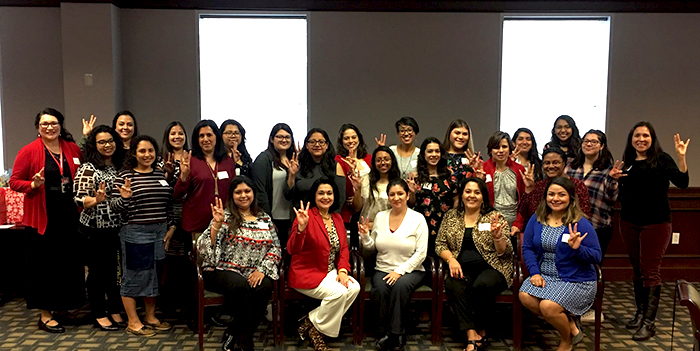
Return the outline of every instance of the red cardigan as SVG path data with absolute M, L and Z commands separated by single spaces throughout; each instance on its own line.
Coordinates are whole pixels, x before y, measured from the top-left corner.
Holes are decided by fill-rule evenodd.
M 43 235 L 47 225 L 46 202 L 44 185 L 32 190 L 31 187 L 32 178 L 37 173 L 45 166 L 45 146 L 39 136 L 36 140 L 25 146 L 20 150 L 15 159 L 9 183 L 12 190 L 19 192 L 25 193 L 23 225 L 37 229 L 38 233 Z M 61 150 L 68 163 L 70 168 L 71 178 L 73 178 L 82 158 L 81 150 L 75 143 L 59 139 Z
M 346 199 L 354 196 L 354 190 L 352 184 L 352 182 L 349 177 L 352 171 L 349 164 L 343 161 L 343 156 L 339 155 L 335 155 L 335 161 L 342 166 L 341 167 L 345 175 L 346 183 L 345 190 L 346 188 Z M 349 223 L 354 212 L 351 204 L 346 201 L 341 210 L 341 215 L 345 223 Z M 371 154 L 367 153 L 363 159 L 371 169 L 372 159 Z
M 317 208 L 309 209 L 309 223 L 304 231 L 298 232 L 297 218 L 293 222 L 290 235 L 287 244 L 287 250 L 292 256 L 288 277 L 288 283 L 290 287 L 298 289 L 315 289 L 327 275 L 330 250 L 330 241 L 322 218 Z M 340 251 L 335 261 L 337 269 L 345 268 L 350 271 L 348 246 L 345 229 L 342 218 L 339 213 L 331 213 L 332 219 L 337 231 L 340 244 Z

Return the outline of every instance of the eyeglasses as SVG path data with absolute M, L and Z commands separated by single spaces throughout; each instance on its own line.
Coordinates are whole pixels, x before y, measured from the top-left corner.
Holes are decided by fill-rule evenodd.
M 376 158 L 376 163 L 381 164 L 385 163 L 387 164 L 391 163 L 391 158 Z
M 411 128 L 406 128 L 408 129 L 399 129 L 398 133 L 401 134 L 413 134 L 414 132 L 415 131 Z
M 112 139 L 104 140 L 100 140 L 95 143 L 99 145 L 101 146 L 104 146 L 108 144 L 114 144 L 115 142 L 113 138 Z
M 276 135 L 273 137 L 279 141 L 290 141 L 292 139 L 291 135 Z
M 593 146 L 599 145 L 600 143 L 600 141 L 598 140 L 584 140 L 583 139 L 582 144 L 589 144 Z
M 49 127 L 56 128 L 60 125 L 59 124 L 58 122 L 41 122 L 43 123 L 39 123 L 39 126 L 45 129 Z
M 232 135 L 237 136 L 242 134 L 238 131 L 232 131 L 228 130 L 230 131 L 226 131 L 221 134 L 228 136 Z
M 325 140 L 313 140 L 313 139 L 307 141 L 307 145 L 314 146 L 314 145 L 318 146 L 322 146 L 327 144 L 327 141 Z

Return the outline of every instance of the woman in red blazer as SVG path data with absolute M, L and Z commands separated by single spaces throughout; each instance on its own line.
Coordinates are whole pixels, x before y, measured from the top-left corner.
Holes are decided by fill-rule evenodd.
M 15 159 L 9 185 L 13 191 L 25 193 L 23 223 L 29 230 L 27 237 L 29 249 L 32 253 L 27 263 L 31 278 L 27 280 L 27 289 L 26 300 L 28 309 L 39 309 L 41 314 L 38 324 L 40 329 L 53 333 L 62 333 L 66 329 L 53 316 L 53 311 L 65 311 L 82 307 L 85 299 L 84 278 L 84 263 L 80 259 L 83 253 L 79 251 L 78 220 L 79 212 L 73 200 L 73 178 L 81 160 L 81 153 L 72 136 L 64 127 L 64 117 L 58 110 L 47 108 L 37 114 L 34 124 L 38 131 L 39 137 L 21 149 Z
M 511 154 L 513 154 L 513 143 L 508 133 L 499 131 L 493 134 L 488 140 L 487 147 L 490 158 L 485 162 L 483 167 L 486 177 L 485 181 L 489 192 L 489 197 L 493 202 L 491 205 L 503 215 L 511 227 L 517 218 L 517 209 L 520 198 L 524 195 L 525 186 L 522 175 L 525 171 L 525 168 L 511 159 Z M 494 187 L 497 181 L 498 183 L 496 192 Z
M 298 330 L 301 338 L 310 337 L 316 351 L 329 351 L 322 336 L 338 337 L 342 317 L 352 304 L 360 290 L 359 283 L 349 276 L 349 254 L 345 229 L 341 215 L 335 212 L 339 204 L 338 188 L 333 179 L 321 178 L 314 182 L 308 194 L 306 207 L 301 203 L 301 209 L 295 209 L 296 215 L 286 249 L 292 256 L 288 285 L 303 294 L 322 301 L 320 306 L 310 312 L 304 319 Z

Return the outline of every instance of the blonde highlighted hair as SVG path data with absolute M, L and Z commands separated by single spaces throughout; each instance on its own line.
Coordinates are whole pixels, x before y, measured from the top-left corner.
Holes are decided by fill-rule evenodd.
M 570 200 L 562 220 L 563 225 L 566 225 L 578 222 L 582 217 L 586 217 L 585 213 L 580 208 L 573 181 L 568 178 L 559 176 L 552 179 L 546 187 L 542 198 L 536 210 L 535 214 L 538 222 L 547 225 L 547 218 L 552 212 L 546 201 L 549 188 L 553 185 L 558 185 L 564 188 L 567 192 L 570 198 Z

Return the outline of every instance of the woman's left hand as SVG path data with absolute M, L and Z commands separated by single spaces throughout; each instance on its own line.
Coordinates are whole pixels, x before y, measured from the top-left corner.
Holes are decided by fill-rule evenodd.
M 106 198 L 106 184 L 103 180 L 95 194 L 95 203 L 98 204 L 103 202 Z
M 260 285 L 262 281 L 265 276 L 262 272 L 256 270 L 248 276 L 247 280 L 250 286 L 254 288 Z
M 416 182 L 415 176 L 412 172 L 411 174 L 408 174 L 406 181 L 407 184 L 409 189 L 409 193 L 414 193 L 417 191 L 418 187 L 417 183 Z
M 393 271 L 392 272 L 388 274 L 384 277 L 383 278 L 387 283 L 389 285 L 394 285 L 395 283 L 402 275 Z
M 569 231 L 569 235 L 568 244 L 572 249 L 577 250 L 580 246 L 582 241 L 588 234 L 589 233 L 585 233 L 583 236 L 577 229 L 577 223 L 575 223 L 573 227 L 573 229 L 571 224 L 568 225 Z
M 690 140 L 689 138 L 686 142 L 682 141 L 679 134 L 675 134 L 674 137 L 674 141 L 676 153 L 680 158 L 685 157 Z
M 336 281 L 347 288 L 349 288 L 349 285 L 350 279 L 347 273 L 343 271 L 344 272 L 340 272 L 337 274 Z
M 175 226 L 171 226 L 166 233 L 164 239 L 164 246 L 166 251 L 169 247 L 170 242 L 173 236 L 176 229 L 176 227 Z
M 502 232 L 503 224 L 499 223 L 500 216 L 492 216 L 490 225 L 490 229 L 491 235 L 493 239 L 500 239 L 502 236 Z

